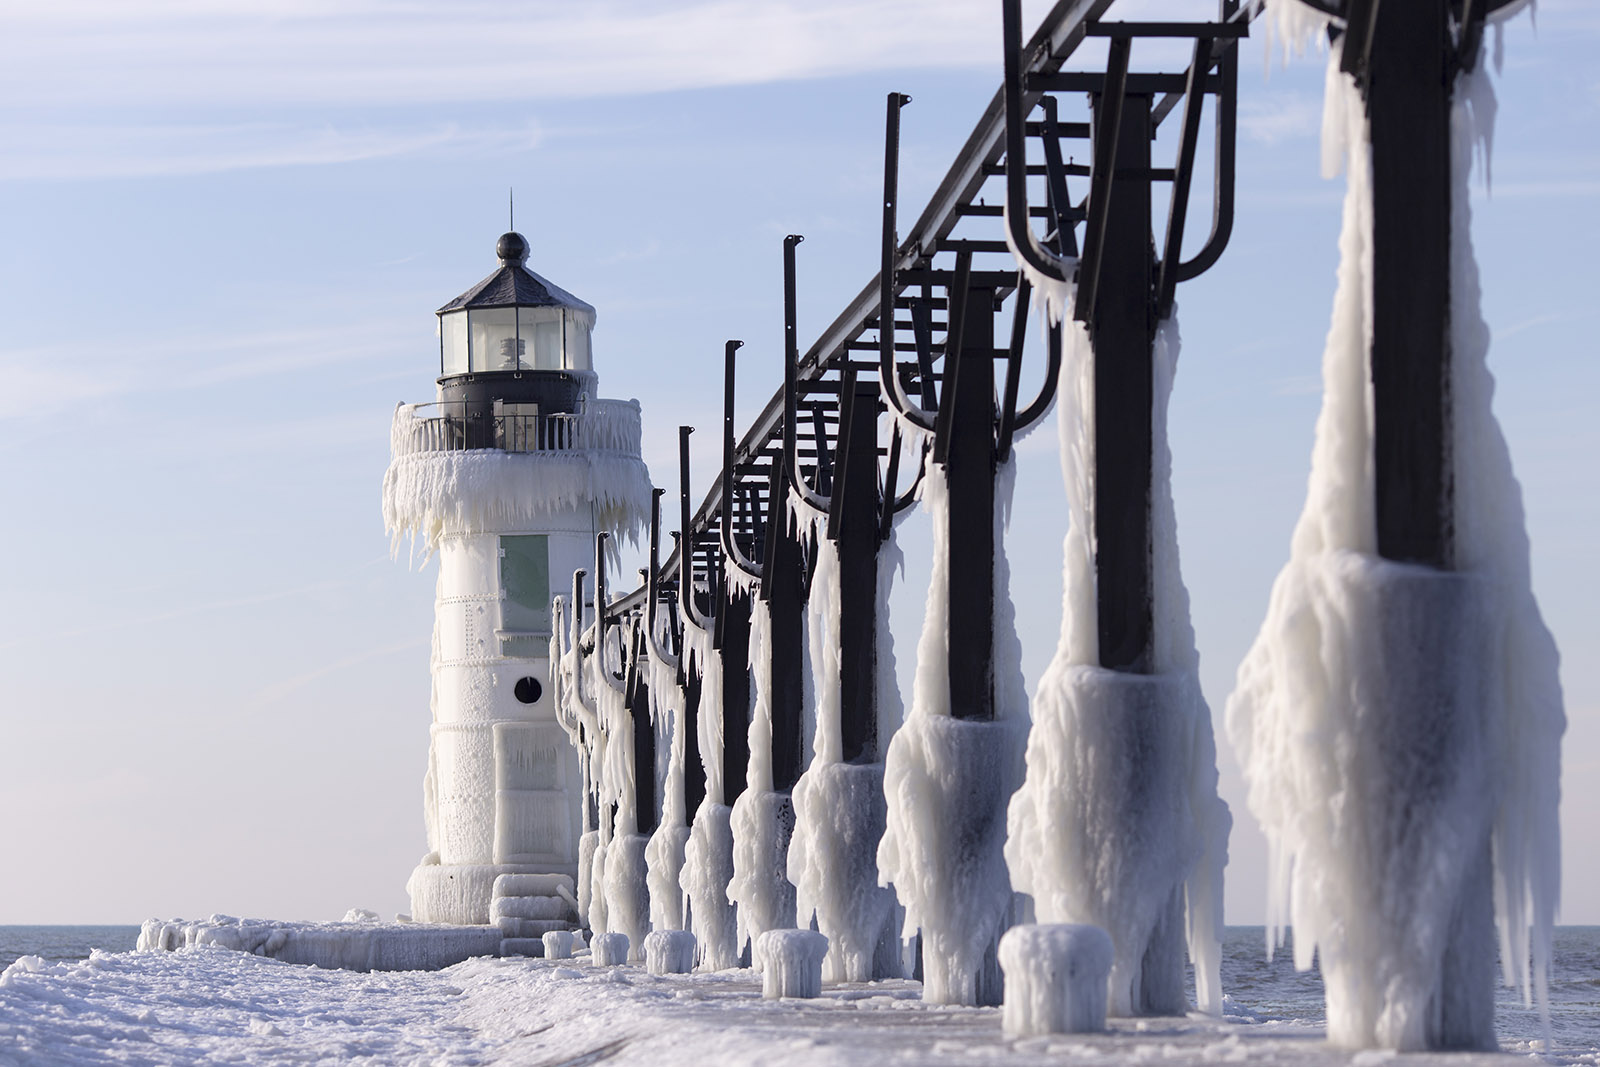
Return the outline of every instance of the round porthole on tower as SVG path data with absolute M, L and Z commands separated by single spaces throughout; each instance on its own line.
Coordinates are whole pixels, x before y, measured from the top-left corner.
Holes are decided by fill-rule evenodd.
M 536 704 L 542 695 L 542 686 L 536 678 L 530 676 L 519 679 L 515 684 L 513 692 L 517 700 L 524 704 Z

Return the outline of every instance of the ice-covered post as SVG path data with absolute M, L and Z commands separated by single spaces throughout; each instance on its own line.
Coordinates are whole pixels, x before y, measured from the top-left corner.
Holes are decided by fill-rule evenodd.
M 680 877 L 689 926 L 696 939 L 699 966 L 710 971 L 737 966 L 735 910 L 726 893 L 734 871 L 730 805 L 744 790 L 749 702 L 748 657 L 749 597 L 729 595 L 728 584 L 720 579 L 720 552 L 713 552 L 707 576 L 707 602 L 716 608 L 714 621 L 703 616 L 695 583 L 694 557 L 698 539 L 691 519 L 689 426 L 679 426 L 680 493 L 680 538 L 678 558 L 678 606 L 684 629 L 683 653 L 688 702 L 694 707 L 704 778 L 703 798 L 695 808 Z
M 653 742 L 650 747 L 647 766 L 640 766 L 639 721 L 649 730 L 647 710 L 638 705 L 631 683 L 636 676 L 634 662 L 639 651 L 637 643 L 621 633 L 619 621 L 611 615 L 606 571 L 607 535 L 601 532 L 595 541 L 594 645 L 591 653 L 593 668 L 598 678 L 597 695 L 604 746 L 604 803 L 610 808 L 610 834 L 603 834 L 595 862 L 596 891 L 604 893 L 606 930 L 627 934 L 631 959 L 640 962 L 650 919 L 646 859 L 649 838 L 640 822 L 641 813 L 653 817 Z M 608 662 L 614 639 L 617 667 Z
M 1019 781 L 1026 701 L 1002 551 L 1000 494 L 1009 492 L 1008 468 L 999 468 L 996 424 L 1014 424 L 1016 410 L 1006 403 L 996 419 L 994 325 L 997 285 L 992 274 L 973 276 L 970 250 L 957 251 L 955 270 L 938 272 L 947 294 L 947 322 L 937 416 L 905 398 L 894 348 L 899 252 L 895 230 L 899 112 L 909 98 L 890 93 L 887 107 L 882 258 L 879 280 L 880 385 L 883 398 L 908 429 L 934 435 L 934 455 L 920 492 L 934 524 L 934 558 L 911 711 L 890 742 L 885 761 L 886 830 L 877 855 L 881 881 L 894 886 L 905 909 L 906 936 L 920 930 L 924 1000 L 935 1003 L 1000 1004 L 1003 995 L 996 943 L 1012 917 L 1013 897 L 1002 854 L 1007 801 Z M 922 368 L 932 365 L 927 330 L 916 329 Z
M 1325 163 L 1344 164 L 1347 176 L 1338 289 L 1323 365 L 1324 393 L 1307 500 L 1260 635 L 1240 669 L 1227 721 L 1273 854 L 1269 923 L 1293 928 L 1297 966 L 1321 963 L 1332 1043 L 1406 1049 L 1492 1049 L 1496 912 L 1506 976 L 1541 989 L 1559 877 L 1557 810 L 1562 713 L 1556 649 L 1532 595 L 1519 489 L 1494 412 L 1466 191 L 1474 153 L 1490 142 L 1493 92 L 1478 63 L 1485 4 L 1350 0 L 1331 58 L 1324 123 Z
M 823 494 L 824 439 L 816 459 L 817 487 L 809 485 L 797 455 L 798 341 L 796 330 L 795 246 L 801 238 L 791 235 L 785 242 L 785 369 L 783 465 L 806 514 L 812 515 L 816 562 L 810 589 L 810 645 L 815 713 L 811 761 L 794 788 L 795 829 L 788 854 L 787 875 L 796 888 L 797 918 L 803 928 L 814 922 L 828 948 L 822 974 L 831 981 L 863 981 L 900 976 L 903 970 L 894 892 L 879 885 L 876 851 L 887 823 L 881 739 L 891 733 L 900 716 L 890 639 L 879 605 L 886 604 L 893 563 L 880 557 L 891 528 L 898 450 L 880 493 L 878 461 L 878 384 L 859 380 L 854 368 L 846 368 L 839 379 L 839 423 L 831 484 Z
M 686 930 L 686 916 L 681 878 L 690 820 L 705 794 L 705 774 L 700 762 L 697 726 L 699 688 L 682 641 L 672 642 L 675 631 L 669 626 L 663 635 L 658 613 L 661 607 L 660 530 L 662 488 L 652 494 L 648 569 L 641 570 L 646 590 L 643 637 L 647 649 L 648 699 L 654 733 L 665 732 L 668 747 L 666 776 L 660 787 L 661 800 L 658 823 L 646 852 L 652 928 L 657 932 Z
M 749 667 L 755 676 L 755 701 L 751 716 L 747 789 L 733 804 L 734 875 L 727 894 L 736 903 L 740 947 L 747 949 L 762 932 L 795 927 L 795 891 L 787 876 L 787 854 L 795 822 L 792 789 L 803 767 L 803 655 L 806 566 L 803 549 L 790 522 L 787 477 L 781 462 L 771 466 L 766 515 L 760 530 L 762 561 L 756 566 L 743 555 L 734 526 L 736 459 L 734 423 L 735 352 L 740 342 L 730 341 L 726 350 L 722 520 L 722 540 L 728 580 L 752 589 Z
M 1166 434 L 1166 412 L 1178 350 L 1172 288 L 1216 258 L 1227 236 L 1225 198 L 1231 195 L 1232 43 L 1219 61 L 1210 38 L 1228 24 L 1236 5 L 1224 0 L 1221 23 L 1188 27 L 1110 23 L 1106 70 L 1075 84 L 1090 88 L 1091 169 L 1080 258 L 1066 228 L 1058 229 L 1055 250 L 1044 248 L 1028 226 L 1025 89 L 1074 88 L 1074 82 L 1024 76 L 1018 0 L 1005 0 L 1007 235 L 1015 254 L 1044 291 L 1050 315 L 1062 324 L 1062 454 L 1069 501 L 1061 642 L 1034 698 L 1025 783 L 1011 803 L 1006 856 L 1014 885 L 1032 896 L 1040 923 L 1097 925 L 1112 938 L 1108 1004 L 1113 1015 L 1184 1013 L 1185 946 L 1195 961 L 1199 1007 L 1217 1013 L 1222 871 L 1230 819 L 1216 792 L 1215 751 L 1179 566 Z M 1152 224 L 1152 141 L 1163 110 L 1129 78 L 1132 36 L 1184 35 L 1193 39 L 1163 257 L 1158 262 Z M 1179 258 L 1203 98 L 1218 63 L 1218 221 L 1203 253 L 1187 264 Z M 1053 200 L 1066 185 L 1048 140 L 1045 155 Z
M 1395 571 L 1378 591 L 1381 648 L 1407 650 L 1383 657 L 1396 676 L 1383 715 L 1395 717 L 1390 776 L 1407 775 L 1406 767 L 1426 765 L 1471 778 L 1473 769 L 1452 756 L 1489 743 L 1481 729 L 1483 695 L 1456 666 L 1479 658 L 1476 627 L 1462 624 L 1480 611 L 1477 581 L 1454 571 L 1450 380 L 1451 240 L 1452 198 L 1451 106 L 1458 64 L 1447 0 L 1376 3 L 1353 2 L 1340 68 L 1355 76 L 1366 104 L 1371 150 L 1372 331 L 1370 347 L 1374 513 L 1378 556 L 1419 568 Z M 1468 855 L 1453 885 L 1439 886 L 1447 900 L 1412 900 L 1422 911 L 1448 906 L 1449 918 L 1423 1042 L 1430 1048 L 1498 1048 L 1493 1029 L 1495 943 L 1490 825 L 1484 821 L 1473 839 L 1457 842 Z M 1417 861 L 1403 841 L 1397 841 L 1380 877 L 1394 877 Z M 1461 780 L 1456 787 L 1477 791 L 1481 783 Z M 1330 1024 L 1334 1023 L 1332 999 L 1343 990 L 1330 986 Z

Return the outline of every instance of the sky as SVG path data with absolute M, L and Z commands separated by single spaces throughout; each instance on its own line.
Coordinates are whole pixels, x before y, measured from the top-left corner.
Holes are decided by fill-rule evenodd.
M 642 0 L 573 4 L 342 0 L 0 1 L 0 318 L 0 486 L 8 503 L 0 534 L 0 923 L 119 923 L 216 913 L 327 920 L 353 907 L 406 911 L 405 877 L 421 855 L 434 569 L 393 558 L 378 506 L 394 404 L 433 397 L 435 308 L 490 273 L 512 186 L 533 268 L 599 308 L 593 348 L 603 394 L 640 399 L 653 480 L 676 494 L 676 426 L 717 426 L 722 341 L 741 337 L 740 427 L 781 381 L 781 237 L 800 232 L 800 333 L 805 346 L 875 274 L 884 93 L 904 91 L 901 215 L 915 217 L 999 83 L 999 4 L 961 0 Z M 1243 46 L 1237 228 L 1219 265 L 1178 290 L 1183 349 L 1170 423 L 1181 550 L 1234 828 L 1226 900 L 1230 923 L 1263 919 L 1266 854 L 1220 722 L 1236 668 L 1259 627 L 1305 491 L 1333 285 L 1342 183 L 1319 175 L 1320 55 L 1282 62 L 1259 33 Z M 1599 579 L 1592 560 L 1600 431 L 1595 252 L 1600 240 L 1600 12 L 1580 0 L 1546 0 L 1506 25 L 1491 172 L 1474 187 L 1474 224 L 1500 414 L 1525 494 L 1536 593 L 1561 648 L 1566 701 L 1563 922 L 1600 923 L 1600 744 Z M 1030 688 L 1053 652 L 1060 615 L 1060 541 L 1067 519 L 1052 426 L 1023 442 L 1009 547 Z M 907 566 L 892 603 L 901 666 L 908 671 L 930 564 L 925 517 L 904 526 Z M 703 442 L 693 472 L 697 499 L 716 466 Z M 1155 11 L 1158 0 L 1119 0 L 1123 18 Z M 1030 26 L 1048 5 L 1024 4 Z

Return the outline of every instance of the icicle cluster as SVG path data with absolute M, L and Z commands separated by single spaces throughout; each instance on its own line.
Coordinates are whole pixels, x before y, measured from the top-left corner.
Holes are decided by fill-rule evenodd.
M 416 449 L 414 427 L 418 405 L 399 405 L 392 427 L 392 457 L 383 482 L 383 517 L 396 554 L 405 535 L 420 539 L 430 554 L 446 527 L 459 531 L 526 529 L 551 516 L 574 509 L 594 508 L 595 525 L 636 541 L 650 515 L 651 483 L 638 444 L 638 406 L 636 401 L 594 401 L 578 420 L 579 427 L 594 426 L 575 435 L 572 448 L 556 451 L 508 452 L 495 449 L 455 450 Z

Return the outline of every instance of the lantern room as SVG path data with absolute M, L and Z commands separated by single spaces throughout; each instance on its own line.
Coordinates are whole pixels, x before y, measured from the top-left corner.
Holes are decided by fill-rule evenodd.
M 590 334 L 595 321 L 595 308 L 525 267 L 530 245 L 520 233 L 508 232 L 499 238 L 496 249 L 501 265 L 496 272 L 438 310 L 441 353 L 441 378 L 484 373 L 540 371 L 590 372 Z
M 494 401 L 536 404 L 545 412 L 572 411 L 592 381 L 591 334 L 596 318 L 595 308 L 526 267 L 530 244 L 520 233 L 507 232 L 498 239 L 496 250 L 501 265 L 495 272 L 438 310 L 441 403 L 465 406 L 458 415 L 486 414 Z

